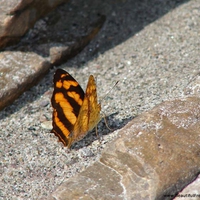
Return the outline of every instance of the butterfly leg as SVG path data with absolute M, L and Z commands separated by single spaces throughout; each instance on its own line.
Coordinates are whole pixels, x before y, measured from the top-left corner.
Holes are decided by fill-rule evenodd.
M 109 127 L 107 122 L 105 113 L 103 113 L 103 116 L 106 127 L 111 131 L 112 131 L 114 130 Z
M 69 138 L 68 139 L 68 144 L 67 145 L 68 149 L 70 149 L 72 144 L 73 144 L 73 141 L 71 137 Z

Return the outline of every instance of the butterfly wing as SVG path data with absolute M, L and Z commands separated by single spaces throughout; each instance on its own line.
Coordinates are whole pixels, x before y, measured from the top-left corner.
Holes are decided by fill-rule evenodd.
M 90 75 L 86 89 L 85 95 L 82 106 L 81 106 L 77 121 L 76 121 L 73 132 L 72 139 L 72 144 L 75 142 L 80 140 L 87 135 L 88 131 L 92 130 L 98 123 L 100 120 L 101 119 L 100 114 L 101 106 L 97 101 L 97 96 L 96 85 L 94 77 L 91 75 Z
M 93 75 L 90 75 L 87 88 L 86 89 L 86 96 L 88 97 L 89 105 L 89 131 L 91 130 L 97 125 L 101 118 L 100 114 L 101 108 L 101 104 L 98 104 L 97 95 L 95 79 L 94 79 Z
M 84 93 L 82 89 L 78 83 L 70 74 L 65 71 L 61 69 L 58 69 L 55 74 L 54 77 L 54 89 L 51 101 L 53 109 L 53 127 L 52 132 L 56 134 L 55 135 L 59 137 L 60 141 L 67 147 L 70 142 L 71 144 L 71 134 L 69 133 L 73 132 L 74 126 L 76 124 L 78 116 L 79 116 L 80 109 L 82 106 L 84 98 Z

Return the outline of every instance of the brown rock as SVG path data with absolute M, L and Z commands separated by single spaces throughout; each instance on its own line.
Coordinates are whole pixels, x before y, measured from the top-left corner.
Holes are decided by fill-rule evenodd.
M 148 199 L 171 199 L 190 182 L 195 179 L 200 171 L 200 150 L 199 145 L 200 131 L 200 99 L 196 97 L 189 97 L 181 100 L 167 101 L 148 112 L 144 113 L 127 124 L 123 129 L 119 130 L 119 138 L 112 142 L 108 148 L 104 152 L 100 160 L 80 174 L 70 179 L 61 185 L 49 198 L 54 200 L 81 199 L 135 199 L 139 200 Z
M 1 24 L 0 30 L 0 49 L 4 48 L 19 41 L 24 34 L 34 25 L 37 20 L 43 16 L 44 16 L 53 9 L 60 4 L 64 2 L 67 2 L 68 0 L 45 1 L 31 0 L 22 0 L 20 1 L 16 0 L 12 0 L 10 1 L 3 1 L 0 6 L 1 8 L 0 20 Z
M 44 76 L 48 71 L 50 67 L 50 63 L 46 61 L 46 60 L 34 53 L 13 52 L 5 51 L 7 52 L 2 52 L 0 55 L 0 67 L 1 65 L 0 72 L 0 89 L 1 87 L 0 94 L 0 110 L 7 105 L 8 105 L 12 102 L 21 94 L 26 90 L 39 81 L 40 78 Z

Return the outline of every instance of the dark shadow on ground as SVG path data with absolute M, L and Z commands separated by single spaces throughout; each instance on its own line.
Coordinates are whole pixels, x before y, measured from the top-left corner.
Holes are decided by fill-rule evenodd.
M 105 141 L 104 140 L 103 137 L 107 135 L 108 135 L 116 130 L 118 130 L 125 126 L 127 123 L 133 119 L 133 117 L 130 117 L 122 120 L 118 120 L 114 117 L 119 113 L 114 113 L 106 117 L 106 120 L 108 125 L 110 129 L 110 131 L 107 127 L 103 118 L 98 125 L 98 135 L 97 137 L 95 129 L 91 131 L 81 140 L 72 145 L 71 149 L 78 150 L 83 148 L 84 147 L 91 145 L 91 143 L 95 141 L 95 140 L 99 140 L 99 148 L 101 148 L 101 142 Z

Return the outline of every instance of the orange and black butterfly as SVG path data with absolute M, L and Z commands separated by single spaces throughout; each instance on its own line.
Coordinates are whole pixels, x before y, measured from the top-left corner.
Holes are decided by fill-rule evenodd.
M 101 109 L 101 105 L 97 101 L 97 97 L 96 84 L 93 75 L 90 75 L 86 89 L 85 94 L 78 82 L 67 72 L 61 69 L 57 69 L 57 70 L 54 76 L 54 89 L 51 101 L 53 109 L 53 127 L 52 132 L 57 136 L 58 136 L 60 141 L 66 146 L 70 148 L 72 144 L 80 140 L 87 135 L 88 131 L 92 130 L 97 125 L 101 118 L 100 113 Z

